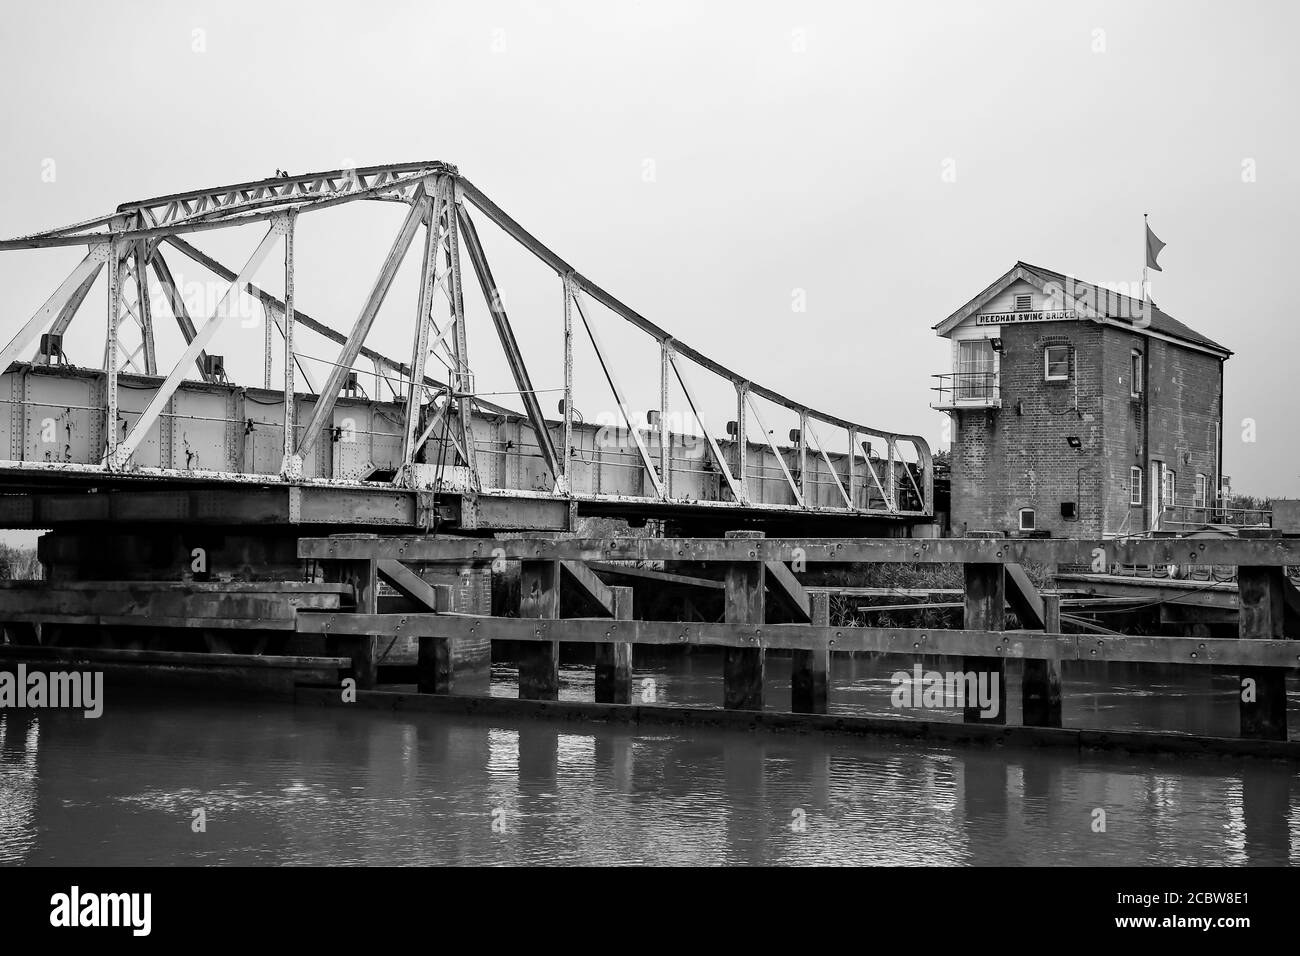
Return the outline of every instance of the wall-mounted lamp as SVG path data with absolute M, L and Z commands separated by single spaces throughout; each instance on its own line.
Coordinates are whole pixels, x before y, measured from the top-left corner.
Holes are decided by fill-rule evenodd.
M 1083 446 L 1080 438 L 1076 436 L 1068 436 L 1066 440 L 1070 448 L 1075 449 L 1079 449 Z
M 990 344 L 994 352 L 1002 352 L 1003 348 L 1003 340 L 999 337 L 990 338 Z

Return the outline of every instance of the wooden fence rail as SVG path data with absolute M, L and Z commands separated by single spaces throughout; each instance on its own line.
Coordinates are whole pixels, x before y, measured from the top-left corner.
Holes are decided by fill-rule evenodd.
M 497 540 L 360 536 L 300 539 L 299 556 L 323 562 L 330 580 L 353 582 L 359 595 L 353 611 L 299 610 L 297 631 L 327 636 L 331 653 L 351 653 L 359 685 L 372 687 L 378 678 L 373 651 L 379 638 L 416 637 L 420 646 L 420 690 L 454 693 L 457 642 L 518 641 L 520 698 L 557 700 L 561 642 L 597 645 L 597 703 L 631 703 L 631 648 L 635 645 L 717 647 L 723 650 L 723 707 L 738 710 L 763 710 L 767 651 L 792 652 L 792 708 L 796 713 L 827 714 L 829 699 L 829 664 L 831 652 L 879 652 L 919 657 L 961 657 L 965 673 L 984 676 L 999 695 L 999 707 L 963 706 L 965 721 L 975 723 L 1006 723 L 1006 660 L 1022 659 L 1023 722 L 1026 726 L 1061 727 L 1061 665 L 1089 660 L 1235 668 L 1239 672 L 1241 737 L 1286 741 L 1286 675 L 1300 666 L 1300 642 L 1285 639 L 1283 617 L 1300 599 L 1285 573 L 1287 565 L 1300 564 L 1300 538 L 1154 539 L 1123 541 L 948 539 L 768 539 L 755 532 L 733 532 L 723 539 L 519 539 Z M 1078 563 L 1097 557 L 1102 562 L 1235 564 L 1240 582 L 1239 639 L 1066 634 L 1061 631 L 1060 595 L 1035 592 L 1020 564 Z M 795 576 L 813 562 L 962 563 L 964 626 L 958 629 L 899 627 L 830 627 L 827 593 L 805 591 Z M 517 617 L 451 613 L 446 597 L 422 602 L 436 611 L 376 614 L 372 583 L 378 573 L 416 576 L 419 564 L 519 563 L 521 583 Z M 618 576 L 616 561 L 639 560 L 719 564 L 725 621 L 711 624 L 634 619 L 630 588 L 609 587 L 598 575 Z M 605 616 L 561 618 L 561 589 L 576 588 Z M 1028 628 L 1006 630 L 1008 601 Z M 666 583 L 694 580 L 668 569 L 662 573 Z

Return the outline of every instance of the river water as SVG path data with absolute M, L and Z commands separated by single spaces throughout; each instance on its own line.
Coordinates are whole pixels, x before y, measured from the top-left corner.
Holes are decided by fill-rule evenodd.
M 918 741 L 723 730 L 696 730 L 307 707 L 241 700 L 110 698 L 97 721 L 70 712 L 0 712 L 0 864 L 902 864 L 933 865 L 1286 864 L 1300 862 L 1300 793 L 1293 764 L 1242 758 L 1130 756 L 1060 750 L 950 746 Z M 1233 676 L 1157 669 L 1110 664 L 1065 671 L 1066 725 L 1235 735 Z M 720 699 L 720 657 L 707 653 L 637 666 L 637 689 L 668 705 L 715 705 Z M 911 661 L 835 658 L 832 711 L 892 716 L 889 675 Z M 769 662 L 769 709 L 788 709 L 788 661 Z M 561 697 L 591 700 L 591 670 L 566 667 Z M 516 694 L 512 669 L 496 667 L 492 693 Z M 1020 712 L 1015 663 L 1007 699 L 1012 720 Z

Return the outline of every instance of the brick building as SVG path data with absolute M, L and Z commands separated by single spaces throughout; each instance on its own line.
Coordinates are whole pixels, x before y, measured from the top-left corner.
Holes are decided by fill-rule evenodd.
M 938 375 L 936 406 L 952 417 L 951 534 L 983 531 L 1080 537 L 1097 537 L 1141 533 L 1178 521 L 1212 521 L 1221 477 L 1223 363 L 1232 353 L 1146 302 L 1021 262 L 934 328 L 952 343 L 952 371 Z

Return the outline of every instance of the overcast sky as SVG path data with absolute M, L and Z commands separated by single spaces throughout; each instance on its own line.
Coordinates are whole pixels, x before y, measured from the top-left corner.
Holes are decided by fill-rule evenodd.
M 1102 283 L 1137 283 L 1142 266 L 1142 213 L 1167 245 L 1153 295 L 1164 310 L 1235 351 L 1226 372 L 1225 470 L 1239 493 L 1300 495 L 1300 449 L 1292 417 L 1300 335 L 1289 293 L 1300 191 L 1294 45 L 1300 20 L 1293 3 L 601 3 L 152 3 L 118 2 L 7 5 L 0 40 L 4 133 L 0 140 L 0 232 L 10 237 L 83 219 L 132 199 L 307 170 L 430 159 L 448 161 L 581 271 L 684 340 L 754 380 L 834 414 L 891 430 L 919 432 L 940 448 L 944 415 L 929 409 L 931 374 L 948 370 L 949 350 L 930 328 L 1020 259 Z M 402 218 L 399 206 L 375 205 L 303 218 L 297 304 L 337 328 L 349 327 Z M 559 386 L 561 286 L 548 271 L 480 224 L 492 264 L 539 389 Z M 67 249 L 0 253 L 6 303 L 0 333 L 7 340 L 80 258 Z M 637 409 L 658 405 L 655 354 L 597 314 Z M 415 304 L 413 254 L 384 310 L 372 344 L 405 361 Z M 261 332 L 230 326 L 216 345 L 245 384 L 259 384 Z M 480 304 L 469 340 L 481 383 L 508 384 Z M 78 319 L 74 360 L 98 364 L 105 307 L 97 290 Z M 194 242 L 237 268 L 261 237 L 256 226 Z M 578 406 L 590 421 L 610 405 L 581 359 Z M 275 256 L 258 280 L 278 292 Z M 174 361 L 180 340 L 170 329 L 159 339 Z M 183 283 L 207 278 L 175 259 Z M 1256 442 L 1242 441 L 1245 418 L 1254 419 Z

